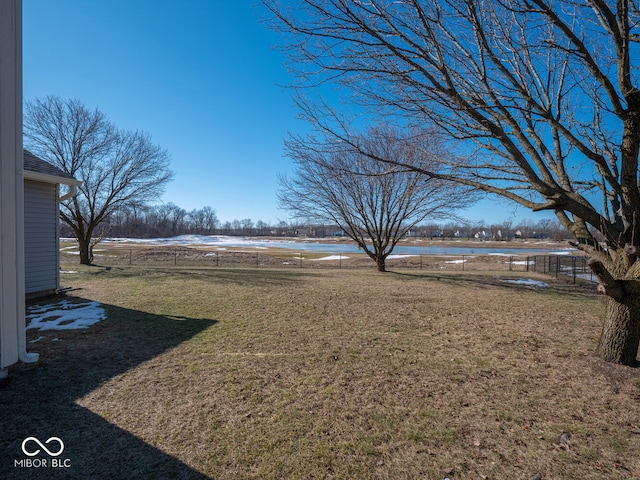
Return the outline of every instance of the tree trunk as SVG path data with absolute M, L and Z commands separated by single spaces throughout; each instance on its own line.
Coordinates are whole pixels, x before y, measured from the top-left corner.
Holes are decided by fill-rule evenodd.
M 91 256 L 89 242 L 85 241 L 82 237 L 78 237 L 79 254 L 80 260 L 80 264 L 85 265 L 92 265 L 92 254 Z
M 621 295 L 620 300 L 607 296 L 607 311 L 605 320 L 597 349 L 597 354 L 607 361 L 631 366 L 637 364 L 638 349 L 640 344 L 640 281 L 634 280 L 617 280 L 621 288 Z
M 381 256 L 377 256 L 375 259 L 376 264 L 378 272 L 386 272 L 386 263 L 385 258 Z

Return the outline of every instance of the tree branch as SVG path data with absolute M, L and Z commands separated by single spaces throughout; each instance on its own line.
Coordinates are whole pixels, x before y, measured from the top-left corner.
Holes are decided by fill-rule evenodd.
M 608 296 L 617 301 L 621 301 L 623 297 L 623 292 L 620 283 L 614 278 L 601 261 L 595 258 L 590 258 L 587 263 L 593 272 L 597 277 L 600 283 L 598 286 L 598 292 Z

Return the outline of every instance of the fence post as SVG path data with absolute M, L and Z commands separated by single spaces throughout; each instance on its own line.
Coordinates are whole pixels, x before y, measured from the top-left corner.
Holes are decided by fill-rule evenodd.
M 465 255 L 462 255 L 462 271 L 465 271 Z
M 259 267 L 259 254 L 260 253 L 256 252 L 256 267 Z
M 558 256 L 556 256 L 556 278 L 560 277 L 559 276 L 560 264 L 560 257 Z
M 339 269 L 342 269 L 342 257 L 340 252 L 339 255 Z
M 423 268 L 423 256 L 424 255 L 420 254 L 420 270 L 424 269 Z
M 509 271 L 512 271 L 512 268 L 513 256 L 509 256 Z
M 174 266 L 177 265 L 177 249 L 175 249 L 174 252 Z
M 572 263 L 573 279 L 573 283 L 575 286 L 576 282 L 576 257 L 572 257 Z

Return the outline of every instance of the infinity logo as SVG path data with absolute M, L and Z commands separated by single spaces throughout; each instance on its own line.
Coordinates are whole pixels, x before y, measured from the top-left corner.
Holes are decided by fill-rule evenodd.
M 57 441 L 59 444 L 59 451 L 55 452 L 50 451 L 46 446 L 35 437 L 27 437 L 22 443 L 22 450 L 24 454 L 31 457 L 39 454 L 41 449 L 38 449 L 33 452 L 27 451 L 26 445 L 29 441 L 34 442 L 50 456 L 56 457 L 62 454 L 64 450 L 64 443 L 60 438 L 56 437 L 51 437 L 44 443 L 48 444 L 53 441 Z

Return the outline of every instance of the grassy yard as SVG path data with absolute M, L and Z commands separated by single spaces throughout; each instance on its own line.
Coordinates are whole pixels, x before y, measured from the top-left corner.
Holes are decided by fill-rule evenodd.
M 86 330 L 29 332 L 29 339 L 43 338 L 28 347 L 42 355 L 39 364 L 13 367 L 8 382 L 0 388 L 0 478 L 299 479 L 528 479 L 539 473 L 543 479 L 640 479 L 640 369 L 604 365 L 592 356 L 604 310 L 603 299 L 586 290 L 538 277 L 549 285 L 544 289 L 507 281 L 522 278 L 522 273 L 428 273 L 411 271 L 380 274 L 371 270 L 223 269 L 112 267 L 69 268 L 78 273 L 62 275 L 70 298 L 103 302 L 109 318 Z M 60 436 L 71 467 L 55 471 L 14 467 L 23 438 Z

